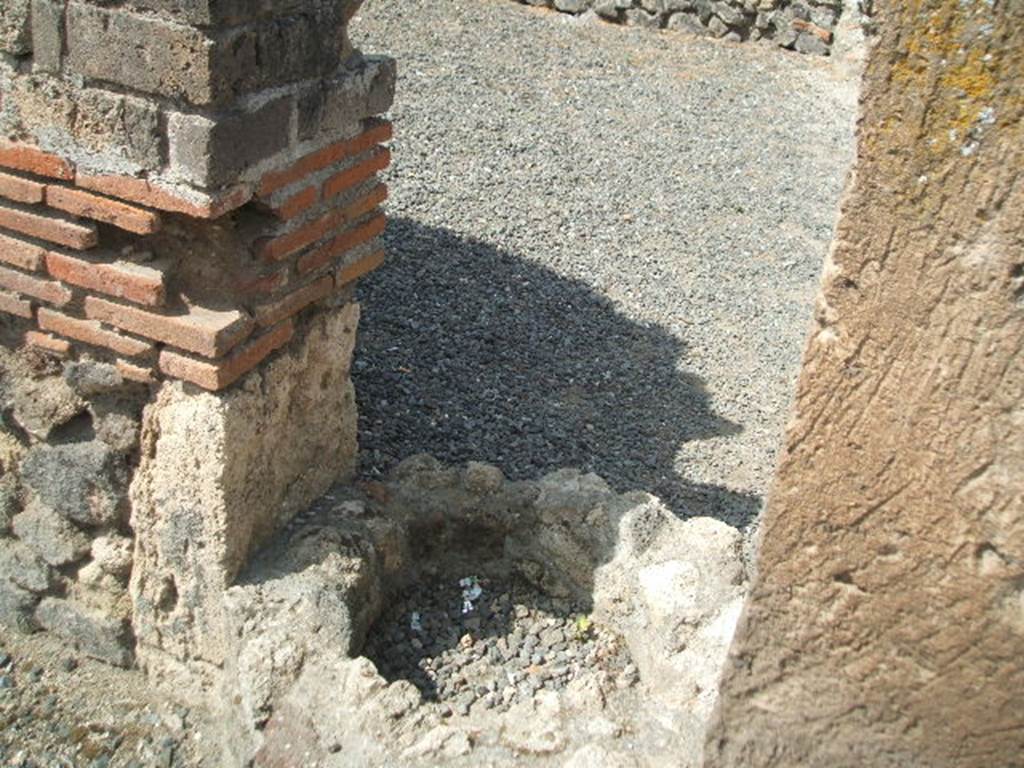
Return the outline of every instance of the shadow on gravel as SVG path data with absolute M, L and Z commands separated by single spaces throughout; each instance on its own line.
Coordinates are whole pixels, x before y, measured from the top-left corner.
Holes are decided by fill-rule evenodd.
M 482 242 L 405 218 L 392 219 L 385 237 L 389 258 L 386 265 L 359 283 L 363 317 L 353 377 L 358 395 L 364 473 L 383 472 L 408 455 L 425 451 L 450 464 L 476 460 L 496 464 L 512 479 L 534 478 L 561 467 L 574 467 L 598 473 L 618 491 L 643 490 L 659 495 L 677 514 L 711 516 L 743 529 L 759 514 L 760 497 L 688 482 L 675 470 L 675 455 L 683 442 L 739 433 L 742 427 L 713 414 L 702 379 L 680 370 L 687 360 L 687 346 L 657 326 L 639 324 L 622 316 L 608 299 L 586 285 Z

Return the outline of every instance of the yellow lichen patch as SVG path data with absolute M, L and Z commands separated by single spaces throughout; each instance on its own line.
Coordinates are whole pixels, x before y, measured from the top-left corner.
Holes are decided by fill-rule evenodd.
M 997 73 L 998 59 L 989 53 L 990 41 L 999 20 L 991 5 L 983 0 L 968 2 L 961 0 L 916 0 L 907 4 L 901 20 L 911 32 L 904 45 L 905 55 L 892 66 L 893 82 L 903 85 L 909 98 L 916 98 L 929 105 L 923 126 L 924 144 L 934 152 L 945 154 L 953 147 L 962 148 L 981 116 L 991 104 L 998 81 Z

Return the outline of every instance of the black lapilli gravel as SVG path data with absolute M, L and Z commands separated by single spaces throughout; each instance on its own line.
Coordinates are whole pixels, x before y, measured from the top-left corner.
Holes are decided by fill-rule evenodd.
M 679 514 L 706 514 L 749 529 L 756 520 L 774 463 L 847 166 L 852 157 L 856 84 L 827 61 L 754 45 L 736 45 L 670 33 L 596 25 L 498 0 L 372 0 L 363 7 L 351 30 L 362 50 L 395 56 L 400 74 L 392 116 L 395 132 L 386 264 L 359 285 L 363 317 L 355 367 L 364 473 L 382 472 L 412 453 L 426 451 L 451 464 L 474 459 L 498 464 L 511 478 L 533 477 L 567 465 L 598 472 L 617 490 L 641 489 L 658 494 Z
M 476 706 L 501 712 L 521 702 L 529 701 L 540 688 L 559 692 L 575 681 L 590 678 L 598 688 L 633 685 L 638 679 L 637 670 L 618 635 L 592 623 L 584 605 L 546 596 L 518 577 L 472 577 L 482 590 L 469 611 L 463 603 L 460 580 L 450 576 L 418 581 L 391 600 L 388 608 L 375 623 L 363 652 L 389 682 L 405 679 L 416 686 L 425 702 L 444 704 L 463 715 Z

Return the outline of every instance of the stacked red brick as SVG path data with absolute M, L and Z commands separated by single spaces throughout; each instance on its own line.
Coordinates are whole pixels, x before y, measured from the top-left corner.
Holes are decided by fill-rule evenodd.
M 387 193 L 376 174 L 390 163 L 389 151 L 380 145 L 392 136 L 388 122 L 370 119 L 361 134 L 310 153 L 288 167 L 265 174 L 257 186 L 258 201 L 248 205 L 261 229 L 248 254 L 239 254 L 233 289 L 217 306 L 198 305 L 173 290 L 174 263 L 132 260 L 134 253 L 146 254 L 146 243 L 168 217 L 217 218 L 246 202 L 252 191 L 236 190 L 215 205 L 195 206 L 139 179 L 82 175 L 65 160 L 23 144 L 0 143 L 0 310 L 33 323 L 25 335 L 26 343 L 59 355 L 76 355 L 88 349 L 93 356 L 113 358 L 124 376 L 151 383 L 162 375 L 186 380 L 211 390 L 224 389 L 292 339 L 298 313 L 338 292 L 384 260 L 378 242 L 385 220 L 379 208 Z M 132 249 L 117 248 L 123 241 L 126 232 Z

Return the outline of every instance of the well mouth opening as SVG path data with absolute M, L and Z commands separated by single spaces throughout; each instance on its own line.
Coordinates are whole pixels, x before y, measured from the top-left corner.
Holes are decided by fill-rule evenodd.
M 406 459 L 385 482 L 337 489 L 258 558 L 240 584 L 228 590 L 232 632 L 241 639 L 231 663 L 233 688 L 225 690 L 267 752 L 296 743 L 296 728 L 332 754 L 345 754 L 361 764 L 509 765 L 521 758 L 564 753 L 626 766 L 642 753 L 654 764 L 668 764 L 700 742 L 744 591 L 739 532 L 708 517 L 679 520 L 655 496 L 616 493 L 598 476 L 564 469 L 534 481 L 509 481 L 494 467 L 473 462 L 454 468 L 422 455 Z

